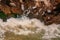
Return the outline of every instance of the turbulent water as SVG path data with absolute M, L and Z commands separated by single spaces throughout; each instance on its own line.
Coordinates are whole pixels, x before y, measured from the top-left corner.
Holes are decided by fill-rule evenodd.
M 11 18 L 6 21 L 8 22 L 3 22 L 0 18 L 0 38 L 2 38 L 2 39 L 0 39 L 1 40 L 3 39 L 3 36 L 4 38 L 3 34 L 8 31 L 13 32 L 16 34 L 21 35 L 21 34 L 24 35 L 28 35 L 29 33 L 34 34 L 32 33 L 37 33 L 41 31 L 42 31 L 42 28 L 45 32 L 42 38 L 43 39 L 48 39 L 53 38 L 60 37 L 59 33 L 60 35 L 60 28 L 59 30 L 60 26 L 59 24 L 53 24 L 48 26 L 44 25 L 44 23 L 39 20 L 34 18 L 35 19 L 28 19 L 30 18 L 23 16 L 25 17 L 17 18 Z M 29 29 L 34 29 L 35 27 L 35 31 Z

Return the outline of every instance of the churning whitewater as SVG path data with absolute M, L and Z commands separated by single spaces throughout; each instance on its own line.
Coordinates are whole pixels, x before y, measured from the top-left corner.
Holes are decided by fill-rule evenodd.
M 59 30 L 60 26 L 59 24 L 53 24 L 48 26 L 44 25 L 44 23 L 39 20 L 34 18 L 35 19 L 28 19 L 30 18 L 23 16 L 25 17 L 17 18 L 11 18 L 6 21 L 8 22 L 3 22 L 1 18 L 0 21 L 0 36 L 3 36 L 1 35 L 8 31 L 13 32 L 16 34 L 21 35 L 21 34 L 24 35 L 28 35 L 29 33 L 34 34 L 32 33 L 37 33 L 41 31 L 43 30 L 41 29 L 45 30 L 45 32 L 42 38 L 43 39 L 48 39 L 53 38 L 60 37 L 59 33 L 60 35 L 60 28 Z M 29 28 L 33 28 L 31 29 L 36 28 L 35 31 L 30 30 Z

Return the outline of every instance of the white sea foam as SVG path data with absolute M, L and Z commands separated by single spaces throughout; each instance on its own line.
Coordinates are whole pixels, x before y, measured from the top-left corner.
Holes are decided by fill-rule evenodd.
M 4 34 L 3 33 L 8 31 L 13 32 L 16 34 L 22 35 L 20 34 L 27 35 L 30 33 L 32 33 L 37 32 L 37 33 L 41 31 L 43 30 L 41 29 L 45 30 L 45 33 L 43 37 L 41 38 L 46 39 L 48 39 L 58 37 L 60 37 L 59 33 L 60 35 L 60 29 L 57 28 L 60 28 L 60 27 L 59 23 L 58 25 L 56 24 L 54 24 L 47 26 L 43 24 L 45 23 L 41 22 L 40 21 L 40 20 L 33 18 L 35 19 L 30 19 L 26 17 L 21 17 L 23 18 L 11 18 L 6 21 L 8 22 L 3 22 L 0 18 L 0 34 Z M 36 30 L 34 31 L 27 29 L 30 28 L 36 28 Z

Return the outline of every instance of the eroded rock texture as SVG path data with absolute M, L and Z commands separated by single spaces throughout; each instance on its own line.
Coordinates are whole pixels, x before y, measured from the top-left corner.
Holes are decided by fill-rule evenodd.
M 60 23 L 60 0 L 0 0 L 0 11 L 5 12 L 3 13 L 7 15 L 6 16 L 10 18 L 13 14 L 14 15 L 17 17 L 18 14 L 18 16 L 22 15 L 26 16 L 30 18 L 36 18 L 40 20 L 41 21 L 42 21 L 47 25 L 54 23 Z

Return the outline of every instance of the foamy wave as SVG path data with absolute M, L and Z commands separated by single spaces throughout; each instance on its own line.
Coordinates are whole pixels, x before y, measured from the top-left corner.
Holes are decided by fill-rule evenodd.
M 8 31 L 13 32 L 16 34 L 22 35 L 20 34 L 26 35 L 30 33 L 37 33 L 41 31 L 43 30 L 41 29 L 45 30 L 45 33 L 43 37 L 41 38 L 46 39 L 54 38 L 59 37 L 60 37 L 59 33 L 60 35 L 60 28 L 59 30 L 60 26 L 59 24 L 57 25 L 58 24 L 54 24 L 47 26 L 43 24 L 45 23 L 41 22 L 39 21 L 41 20 L 35 19 L 30 19 L 26 17 L 21 17 L 23 18 L 11 18 L 6 21 L 8 22 L 3 22 L 0 18 L 0 35 L 2 33 L 3 35 L 3 33 Z M 33 29 L 36 28 L 35 31 L 30 30 L 32 27 Z

